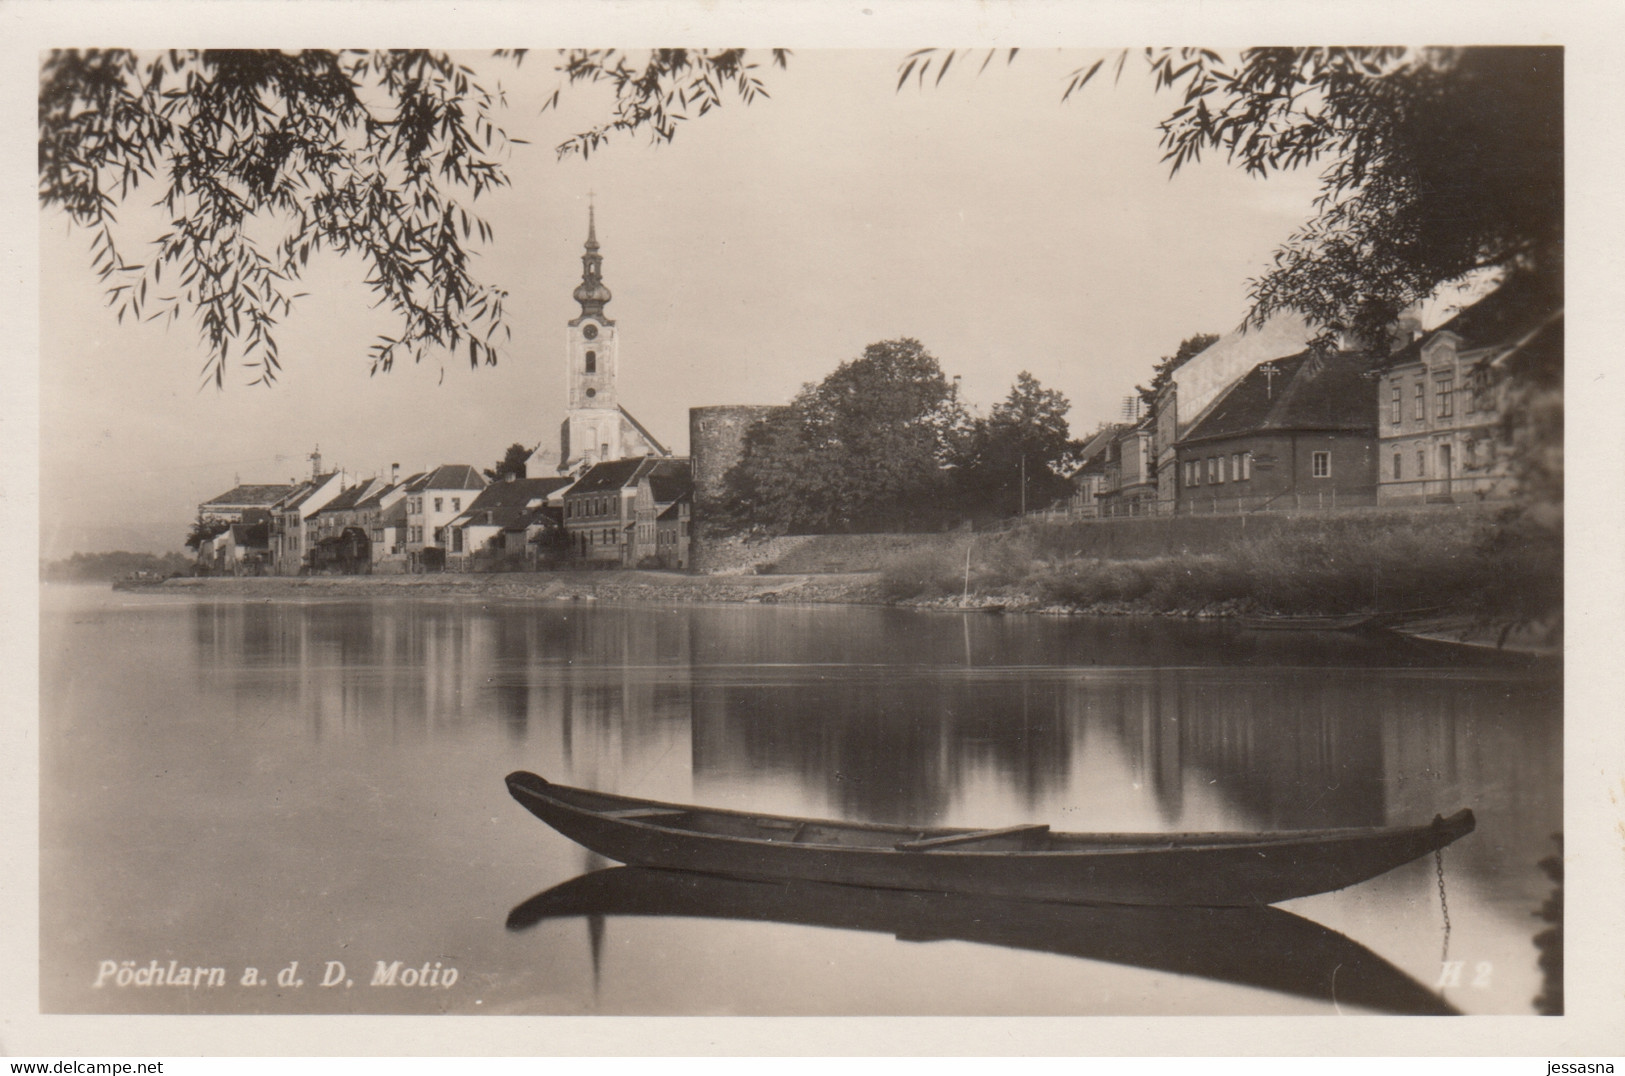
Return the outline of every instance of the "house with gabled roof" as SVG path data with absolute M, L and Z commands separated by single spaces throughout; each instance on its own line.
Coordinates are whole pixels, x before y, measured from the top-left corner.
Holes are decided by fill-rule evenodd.
M 462 532 L 449 526 L 489 483 L 475 467 L 464 464 L 444 464 L 408 485 L 407 496 L 408 533 L 406 552 L 409 571 L 439 570 L 445 567 L 449 556 L 462 553 Z
M 1530 274 L 1516 274 L 1426 335 L 1412 329 L 1383 366 L 1378 390 L 1379 470 L 1378 501 L 1382 504 L 1443 503 L 1505 499 L 1516 490 L 1511 455 L 1517 432 L 1506 422 L 1512 367 L 1539 368 L 1560 391 L 1563 342 L 1563 299 L 1559 286 Z M 1526 376 L 1516 379 L 1526 386 L 1540 380 Z
M 1371 355 L 1362 351 L 1317 352 L 1311 349 L 1258 364 L 1215 397 L 1175 444 L 1179 512 L 1206 513 L 1301 507 L 1333 508 L 1374 505 L 1376 497 L 1375 383 L 1369 373 Z
M 655 555 L 654 521 L 670 500 L 662 503 L 656 498 L 665 495 L 675 498 L 688 488 L 683 482 L 691 483 L 689 460 L 646 456 L 615 460 L 595 465 L 588 469 L 564 496 L 564 524 L 574 557 L 587 563 L 635 566 L 642 557 Z M 639 530 L 638 496 L 643 486 L 646 498 L 647 535 Z
M 1261 327 L 1246 323 L 1222 335 L 1218 340 L 1174 370 L 1152 404 L 1154 423 L 1152 445 L 1159 512 L 1175 511 L 1179 487 L 1175 445 L 1214 401 L 1249 371 L 1267 360 L 1301 352 L 1316 333 L 1314 328 L 1301 314 L 1284 310 L 1269 318 Z
M 287 575 L 298 574 L 306 562 L 309 546 L 307 520 L 343 491 L 343 473 L 335 471 L 317 474 L 296 486 L 295 490 L 280 502 L 273 511 L 270 541 L 270 553 L 275 573 Z
M 626 563 L 637 568 L 651 561 L 660 562 L 660 552 L 658 520 L 666 511 L 692 495 L 693 486 L 690 462 L 686 459 L 655 460 L 638 472 L 632 504 L 633 520 Z M 671 559 L 681 562 L 661 565 L 667 567 L 687 567 L 686 541 L 680 549 L 673 547 Z M 674 519 L 679 531 L 686 532 L 679 517 Z
M 1099 495 L 1103 492 L 1106 479 L 1106 460 L 1110 444 L 1125 428 L 1125 424 L 1109 424 L 1090 436 L 1077 451 L 1075 457 L 1081 461 L 1068 477 L 1074 489 L 1068 500 L 1068 510 L 1071 515 L 1088 518 L 1100 515 Z
M 491 483 L 448 525 L 461 533 L 460 550 L 456 556 L 470 562 L 479 557 L 494 559 L 527 553 L 527 541 L 533 527 L 548 525 L 557 515 L 538 511 L 548 506 L 562 503 L 563 492 L 571 486 L 572 480 L 565 476 L 518 478 L 510 475 L 505 480 Z
M 1146 415 L 1135 422 L 1118 426 L 1104 445 L 1102 477 L 1096 495 L 1097 515 L 1110 517 L 1148 515 L 1157 512 L 1157 483 L 1154 436 L 1156 416 Z
M 263 510 L 247 509 L 244 522 L 228 524 L 225 530 L 199 547 L 199 562 L 212 574 L 236 576 L 268 574 L 271 567 L 270 544 L 270 512 Z
M 372 491 L 357 502 L 354 509 L 355 524 L 366 531 L 370 545 L 371 571 L 390 570 L 386 565 L 394 566 L 394 570 L 404 570 L 406 524 L 405 501 L 407 485 L 415 475 L 403 481 L 399 475 L 399 464 L 394 464 L 389 481 L 375 485 Z
M 281 484 L 239 484 L 228 491 L 198 505 L 198 518 L 206 522 L 239 523 L 244 521 L 246 513 L 271 511 L 298 488 L 295 483 Z
M 691 565 L 690 536 L 693 494 L 690 490 L 684 492 L 674 501 L 659 511 L 655 521 L 655 558 L 661 567 L 676 570 L 687 570 Z

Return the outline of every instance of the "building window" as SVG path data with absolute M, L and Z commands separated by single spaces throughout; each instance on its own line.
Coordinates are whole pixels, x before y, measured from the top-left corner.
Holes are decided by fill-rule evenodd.
M 585 351 L 585 367 L 584 372 L 588 374 L 592 374 L 596 373 L 596 352 L 592 350 Z
M 1419 445 L 1416 450 L 1416 470 L 1418 478 L 1426 478 L 1426 454 L 1425 447 Z
M 1215 458 L 1211 461 L 1214 475 L 1214 480 L 1216 484 L 1223 484 L 1225 480 L 1225 457 L 1221 456 Z
M 1402 454 L 1397 451 L 1393 454 L 1392 463 L 1392 478 L 1397 481 L 1402 478 Z
M 1390 423 L 1398 426 L 1402 420 L 1402 397 L 1401 386 L 1396 383 L 1391 386 L 1390 411 Z
M 1317 451 L 1312 454 L 1312 475 L 1316 478 L 1325 478 L 1330 476 L 1330 451 Z
M 434 510 L 438 513 L 443 511 L 443 498 L 437 497 L 434 500 Z
M 1231 476 L 1233 481 L 1242 481 L 1241 453 L 1233 453 L 1231 459 Z
M 1414 384 L 1413 411 L 1413 418 L 1419 422 L 1424 421 L 1426 417 L 1425 385 L 1422 381 L 1418 381 Z
M 460 497 L 453 497 L 451 500 L 453 512 L 460 512 Z
M 459 553 L 463 551 L 463 531 L 460 528 L 452 530 L 452 552 Z
M 1453 416 L 1453 401 L 1454 385 L 1452 375 L 1436 379 L 1436 412 L 1438 418 L 1447 418 Z
M 1251 476 L 1252 454 L 1249 450 L 1242 454 L 1242 462 L 1243 472 L 1242 476 L 1244 480 L 1250 480 Z

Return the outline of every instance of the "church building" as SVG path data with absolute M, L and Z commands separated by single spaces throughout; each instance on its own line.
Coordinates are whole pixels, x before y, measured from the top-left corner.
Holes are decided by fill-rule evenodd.
M 593 212 L 589 207 L 589 229 L 582 258 L 584 275 L 572 295 L 580 305 L 580 315 L 567 324 L 567 411 L 560 433 L 559 473 L 578 477 L 597 463 L 646 456 L 670 457 L 671 453 L 619 403 L 617 387 L 619 330 L 603 309 L 613 296 L 602 280 L 602 265 Z

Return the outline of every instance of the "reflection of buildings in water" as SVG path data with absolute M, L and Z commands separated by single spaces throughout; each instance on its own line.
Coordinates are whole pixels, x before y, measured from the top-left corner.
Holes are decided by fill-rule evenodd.
M 1218 796 L 1237 825 L 1264 828 L 1381 824 L 1471 806 L 1481 811 L 1480 833 L 1457 854 L 1464 859 L 1501 856 L 1488 842 L 1515 843 L 1532 868 L 1561 821 L 1561 682 L 1462 670 L 1371 673 L 1361 668 L 1124 668 L 1077 672 L 1098 626 L 912 614 L 884 609 L 719 607 L 682 608 L 382 601 L 374 602 L 199 602 L 188 610 L 198 674 L 242 720 L 303 720 L 312 737 L 436 738 L 499 726 L 535 770 L 609 788 L 658 772 L 665 785 L 640 791 L 684 800 L 696 779 L 787 780 L 846 817 L 937 822 L 975 786 L 996 785 L 1016 805 L 1037 808 L 1076 779 L 1075 766 L 1109 756 L 1105 741 L 1080 756 L 1089 733 L 1107 732 L 1168 828 L 1209 825 L 1206 803 Z M 1477 787 L 1506 788 L 1504 818 L 1465 800 Z
M 1424 818 L 1462 806 L 1472 807 L 1478 817 L 1478 832 L 1447 852 L 1446 861 L 1488 882 L 1506 915 L 1522 917 L 1545 897 L 1548 884 L 1537 863 L 1552 849 L 1551 837 L 1563 829 L 1562 682 L 1556 675 L 1546 678 L 1418 678 L 1402 685 L 1390 683 L 1374 694 L 1374 721 L 1380 725 L 1387 768 L 1383 787 L 1390 813 L 1397 818 Z M 1486 802 L 1476 801 L 1474 789 L 1496 789 Z
M 944 675 L 933 642 L 921 647 L 918 633 L 894 631 L 889 610 L 847 610 L 839 620 L 823 609 L 711 609 L 696 617 L 694 650 L 708 665 L 696 678 L 692 696 L 693 760 L 696 780 L 729 781 L 736 776 L 791 778 L 804 791 L 805 803 L 828 802 L 843 817 L 928 823 L 940 820 L 963 787 L 979 775 L 990 775 L 1028 804 L 1063 783 L 1071 750 L 1069 725 L 1063 720 L 1058 684 L 1007 675 L 1008 670 Z M 784 665 L 787 654 L 799 658 L 795 665 Z
M 1208 668 L 1193 676 L 1181 669 L 1162 669 L 1083 679 L 1068 687 L 1067 709 L 1073 723 L 1091 723 L 1113 734 L 1124 747 L 1136 782 L 1148 789 L 1163 823 L 1174 829 L 1182 825 L 1189 786 L 1200 785 L 1223 800 L 1240 825 L 1265 829 L 1384 824 L 1381 739 L 1368 708 L 1326 680 L 1323 670 L 1304 678 L 1220 673 Z
M 336 735 L 454 736 L 498 723 L 511 741 L 558 749 L 567 763 L 581 759 L 607 781 L 619 776 L 627 760 L 661 757 L 679 763 L 686 759 L 690 669 L 687 618 L 649 610 L 594 609 L 587 617 L 566 607 L 488 606 L 449 602 L 383 601 L 309 603 L 199 603 L 190 610 L 198 673 L 226 687 L 242 711 L 270 711 L 305 721 L 313 739 Z

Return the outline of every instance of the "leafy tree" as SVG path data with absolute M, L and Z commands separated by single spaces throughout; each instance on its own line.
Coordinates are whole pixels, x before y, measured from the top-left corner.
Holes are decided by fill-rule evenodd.
M 1171 382 L 1173 374 L 1188 361 L 1218 341 L 1219 335 L 1202 333 L 1182 340 L 1173 355 L 1161 357 L 1153 368 L 1153 378 L 1149 385 L 1135 387 L 1147 409 L 1152 406 L 1159 393 Z
M 901 339 L 868 345 L 861 357 L 844 363 L 817 385 L 806 385 L 788 408 L 761 421 L 748 431 L 740 460 L 725 478 L 727 499 L 736 505 L 730 523 L 735 527 L 751 525 L 778 532 L 805 532 L 910 530 L 937 525 L 945 512 L 949 432 L 958 426 L 958 401 L 937 360 L 915 339 Z
M 1058 390 L 1044 388 L 1028 371 L 1021 372 L 1006 398 L 995 406 L 986 418 L 975 421 L 969 442 L 970 454 L 962 460 L 957 481 L 963 508 L 975 516 L 1011 515 L 1023 509 L 1047 504 L 1067 492 L 1067 482 L 1059 472 L 1071 446 L 1067 416 L 1070 404 Z
M 195 552 L 206 542 L 230 529 L 231 523 L 217 519 L 207 518 L 200 515 L 194 522 L 184 542 L 185 546 Z
M 504 96 L 446 53 L 423 51 L 172 50 L 149 53 L 115 50 L 54 50 L 43 59 L 38 107 L 40 199 L 91 233 L 91 262 L 120 318 L 194 319 L 206 352 L 205 377 L 221 387 L 235 350 L 258 384 L 273 383 L 281 368 L 274 330 L 303 293 L 294 290 L 312 254 L 358 254 L 368 266 L 367 284 L 399 319 L 399 329 L 378 338 L 370 350 L 374 374 L 436 351 L 467 355 L 470 365 L 494 364 L 510 333 L 504 321 L 505 292 L 473 277 L 468 243 L 492 241 L 492 228 L 469 207 L 486 191 L 509 183 L 501 163 L 510 142 L 492 119 Z M 670 140 L 690 110 L 700 116 L 722 104 L 727 85 L 747 104 L 765 94 L 743 49 L 663 49 L 636 63 L 623 52 L 596 50 L 561 51 L 558 68 L 567 82 L 609 82 L 617 100 L 611 118 L 558 148 L 585 154 L 612 134 L 647 128 L 656 141 Z M 153 186 L 170 224 L 134 258 L 115 216 L 133 195 Z M 518 64 L 524 52 L 498 54 Z
M 1258 176 L 1326 161 L 1314 215 L 1277 253 L 1275 267 L 1251 284 L 1254 325 L 1283 310 L 1298 310 L 1331 332 L 1343 327 L 1368 340 L 1381 340 L 1401 310 L 1473 270 L 1496 267 L 1560 273 L 1563 231 L 1563 51 L 1559 47 L 1438 48 L 1256 49 L 1229 63 L 1206 51 L 1163 52 L 1152 61 L 1158 84 L 1183 92 L 1184 104 L 1160 125 L 1167 159 L 1175 170 L 1211 148 Z
M 510 475 L 517 479 L 527 478 L 527 463 L 532 451 L 522 444 L 517 442 L 510 445 L 506 450 L 503 458 L 491 468 L 486 468 L 483 472 L 486 478 L 492 482 L 502 482 Z
M 746 49 L 654 49 L 638 59 L 621 50 L 577 49 L 562 52 L 557 68 L 571 84 L 585 82 L 612 86 L 615 101 L 610 118 L 568 138 L 555 148 L 560 158 L 578 152 L 584 159 L 616 133 L 629 134 L 645 128 L 654 142 L 671 142 L 680 123 L 724 106 L 722 87 L 731 85 L 738 98 L 747 105 L 768 94 L 756 72 L 759 65 L 748 61 Z M 786 68 L 790 50 L 772 49 L 772 65 Z M 559 91 L 555 91 L 543 109 L 558 105 Z

